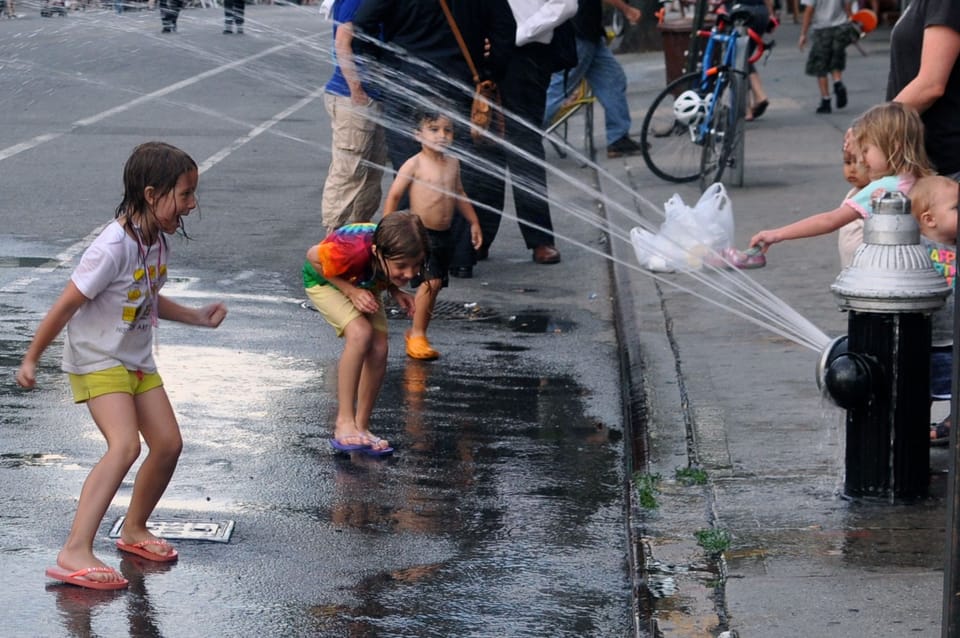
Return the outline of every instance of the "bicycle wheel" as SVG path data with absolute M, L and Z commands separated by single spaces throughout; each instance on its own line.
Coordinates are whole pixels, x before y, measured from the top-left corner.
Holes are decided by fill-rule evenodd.
M 701 191 L 716 182 L 721 181 L 724 171 L 728 167 L 736 141 L 738 122 L 737 115 L 739 110 L 736 83 L 737 74 L 724 71 L 719 81 L 723 83 L 717 94 L 712 118 L 708 124 L 702 148 L 699 176 Z
M 745 134 L 746 130 L 745 119 L 748 100 L 749 84 L 748 79 L 736 72 L 731 79 L 731 102 L 736 108 L 735 115 L 732 119 L 734 123 L 734 128 L 732 134 L 731 152 L 727 162 L 729 166 L 729 181 L 731 185 L 742 188 L 744 177 L 744 164 Z
M 690 90 L 702 93 L 699 89 L 700 72 L 692 72 L 681 76 L 669 83 L 653 101 L 643 120 L 640 136 L 643 158 L 650 170 L 660 178 L 671 182 L 682 183 L 696 180 L 700 175 L 701 147 L 695 140 L 690 124 L 678 121 L 673 108 L 676 98 L 685 91 Z M 707 91 L 712 90 L 712 86 L 708 86 Z

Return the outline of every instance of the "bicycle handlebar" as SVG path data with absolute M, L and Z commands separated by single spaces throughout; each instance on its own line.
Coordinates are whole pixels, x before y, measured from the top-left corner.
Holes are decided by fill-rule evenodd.
M 752 41 L 757 44 L 755 51 L 747 60 L 748 63 L 754 63 L 762 56 L 765 51 L 773 48 L 774 42 L 765 42 L 760 35 L 751 28 L 747 28 L 747 34 Z M 715 33 L 711 30 L 697 30 L 698 37 L 710 38 Z

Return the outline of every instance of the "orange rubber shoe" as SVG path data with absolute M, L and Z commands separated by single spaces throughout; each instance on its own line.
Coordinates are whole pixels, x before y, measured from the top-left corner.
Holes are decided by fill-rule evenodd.
M 433 349 L 425 336 L 420 336 L 416 337 L 406 336 L 406 352 L 409 357 L 422 360 L 431 360 L 439 358 L 440 353 Z

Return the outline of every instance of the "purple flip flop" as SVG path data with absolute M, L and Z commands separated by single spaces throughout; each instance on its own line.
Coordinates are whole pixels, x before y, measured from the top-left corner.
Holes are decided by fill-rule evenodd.
M 336 439 L 330 439 L 330 444 L 336 451 L 343 452 L 363 451 L 369 448 L 369 445 L 365 444 L 350 444 L 342 443 Z
M 363 454 L 376 457 L 390 455 L 395 451 L 393 447 L 376 448 L 374 445 L 382 441 L 379 437 L 372 436 L 368 437 L 370 444 L 359 451 Z

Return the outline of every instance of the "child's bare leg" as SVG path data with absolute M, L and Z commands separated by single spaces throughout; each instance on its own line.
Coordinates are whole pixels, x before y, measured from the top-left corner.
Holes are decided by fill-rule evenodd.
M 338 365 L 338 411 L 335 425 L 334 436 L 337 440 L 347 443 L 357 443 L 349 438 L 359 436 L 357 424 L 357 404 L 360 385 L 366 359 L 374 341 L 375 332 L 369 320 L 364 317 L 358 317 L 348 323 L 344 331 L 344 349 Z
M 107 442 L 107 451 L 90 472 L 82 488 L 74 520 L 66 542 L 57 559 L 58 566 L 71 571 L 75 571 L 89 567 L 102 567 L 107 566 L 93 554 L 93 541 L 104 516 L 122 481 L 141 452 L 136 410 L 132 396 L 124 393 L 112 393 L 94 398 L 87 402 L 91 415 Z M 119 576 L 109 573 L 91 573 L 85 578 L 103 581 L 117 581 Z
M 133 544 L 149 540 L 158 541 L 157 537 L 148 531 L 146 523 L 162 496 L 176 468 L 182 449 L 182 439 L 176 418 L 164 388 L 158 387 L 138 395 L 134 399 L 141 432 L 148 447 L 148 453 L 137 473 L 127 514 L 122 528 L 121 537 L 124 543 Z M 143 549 L 158 554 L 167 554 L 174 550 L 168 545 L 159 542 L 146 545 Z
M 409 336 L 414 337 L 425 337 L 429 324 L 431 320 L 435 305 L 441 286 L 441 280 L 437 279 L 424 281 L 418 288 L 415 297 L 415 310 L 412 322 L 412 326 Z
M 388 346 L 387 334 L 374 330 L 372 336 L 371 345 L 363 364 L 358 390 L 355 421 L 357 430 L 370 442 L 371 438 L 377 438 L 374 447 L 383 448 L 388 446 L 388 442 L 373 435 L 369 430 L 370 418 L 385 375 Z
M 827 76 L 818 76 L 818 85 L 820 92 L 821 98 L 826 99 L 830 99 L 830 88 L 829 88 Z

